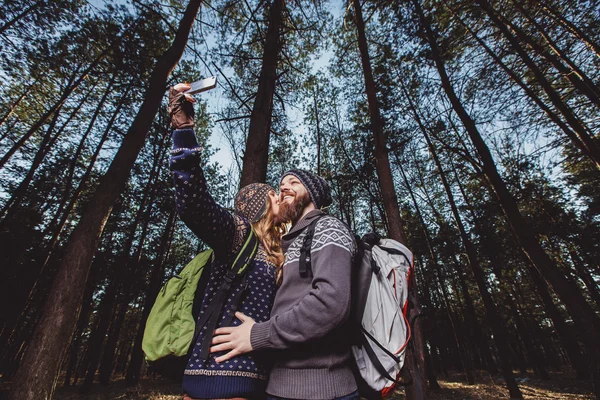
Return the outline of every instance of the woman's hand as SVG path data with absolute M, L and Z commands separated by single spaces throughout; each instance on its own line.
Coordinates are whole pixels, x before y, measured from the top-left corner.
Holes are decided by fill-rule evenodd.
M 197 101 L 190 95 L 182 93 L 189 90 L 191 86 L 187 83 L 179 83 L 169 89 L 169 112 L 171 119 L 171 125 L 174 129 L 193 128 L 194 126 L 194 113 L 193 104 Z
M 219 328 L 215 331 L 212 342 L 211 353 L 222 351 L 230 350 L 229 352 L 222 356 L 215 358 L 216 363 L 223 362 L 241 354 L 247 353 L 252 351 L 252 347 L 250 337 L 252 326 L 256 323 L 253 319 L 239 312 L 236 312 L 235 317 L 242 321 L 242 324 L 236 327 Z

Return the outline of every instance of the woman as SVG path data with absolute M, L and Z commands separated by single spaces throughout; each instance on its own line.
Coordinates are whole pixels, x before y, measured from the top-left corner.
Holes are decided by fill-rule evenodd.
M 235 281 L 223 308 L 223 317 L 219 316 L 218 326 L 226 326 L 226 319 L 238 292 L 243 291 L 237 310 L 257 321 L 268 321 L 277 286 L 277 279 L 284 257 L 280 246 L 282 229 L 278 220 L 279 202 L 274 188 L 264 184 L 251 184 L 241 189 L 235 200 L 235 211 L 233 215 L 217 204 L 208 191 L 206 182 L 200 163 L 202 149 L 198 145 L 193 128 L 194 124 L 193 97 L 182 94 L 191 87 L 186 84 L 178 84 L 169 90 L 169 110 L 171 118 L 173 146 L 171 151 L 170 166 L 174 179 L 177 210 L 181 218 L 198 237 L 213 249 L 215 256 L 199 285 L 198 296 L 203 295 L 198 317 L 201 318 L 252 228 L 259 239 L 258 251 L 247 270 L 247 283 Z M 266 363 L 256 355 L 244 355 L 218 365 L 214 358 L 220 354 L 203 355 L 202 344 L 207 334 L 209 342 L 213 332 L 207 332 L 206 325 L 201 330 L 191 352 L 183 379 L 184 399 L 256 399 L 264 396 L 268 369 Z M 234 318 L 230 325 L 238 325 L 242 322 Z

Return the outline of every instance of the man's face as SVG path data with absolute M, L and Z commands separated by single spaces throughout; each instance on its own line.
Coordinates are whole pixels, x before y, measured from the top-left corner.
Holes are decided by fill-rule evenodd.
M 297 222 L 302 215 L 307 205 L 311 204 L 311 200 L 307 190 L 297 177 L 293 175 L 287 175 L 282 180 L 280 185 L 279 208 L 279 219 L 284 222 L 291 221 L 293 224 Z

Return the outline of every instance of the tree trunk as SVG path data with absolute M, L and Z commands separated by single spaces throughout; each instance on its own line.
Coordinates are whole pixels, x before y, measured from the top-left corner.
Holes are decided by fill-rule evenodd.
M 600 341 L 600 320 L 583 296 L 578 287 L 568 280 L 557 265 L 550 258 L 545 252 L 537 240 L 536 235 L 520 212 L 515 199 L 509 191 L 497 170 L 489 149 L 483 140 L 474 122 L 465 109 L 453 89 L 433 33 L 430 28 L 417 1 L 414 0 L 425 29 L 435 63 L 439 73 L 443 87 L 455 111 L 461 120 L 475 147 L 482 161 L 483 172 L 493 188 L 507 220 L 520 245 L 532 264 L 553 288 L 570 313 L 579 330 L 585 338 L 589 361 L 597 365 L 592 366 L 596 392 L 600 395 L 600 364 L 597 360 L 600 352 L 598 345 Z M 487 3 L 483 0 L 476 0 L 481 4 Z
M 19 14 L 9 21 L 7 21 L 4 25 L 0 26 L 0 35 L 2 35 L 15 24 L 21 19 L 38 7 L 43 3 L 44 3 L 44 0 L 38 0 L 37 2 L 31 5 L 24 10 Z
M 475 382 L 471 361 L 463 339 L 463 335 L 457 330 L 455 323 L 456 315 L 452 312 L 448 295 L 446 288 L 440 275 L 442 274 L 442 268 L 434 249 L 432 239 L 422 214 L 415 195 L 412 189 L 402 166 L 401 162 L 397 159 L 397 164 L 414 206 L 427 244 L 431 261 L 434 267 L 440 274 L 435 274 L 436 278 L 435 281 L 440 289 L 447 316 L 452 329 L 454 341 L 457 347 L 468 384 L 474 384 Z
M 587 289 L 592 300 L 600 307 L 600 289 L 593 277 L 590 273 L 577 253 L 571 245 L 567 244 L 568 248 L 569 255 L 575 268 L 577 272 L 577 276 L 581 279 Z
M 71 212 L 77 203 L 80 195 L 88 183 L 96 161 L 111 130 L 113 125 L 123 106 L 125 99 L 129 92 L 128 88 L 121 99 L 105 129 L 103 134 L 93 154 L 87 162 L 86 170 L 81 178 L 77 188 L 69 200 L 69 189 L 65 189 L 64 196 L 57 208 L 57 211 L 53 220 L 44 231 L 43 237 L 51 237 L 38 258 L 41 266 L 36 274 L 36 280 L 28 289 L 28 296 L 18 300 L 18 305 L 12 304 L 7 311 L 6 317 L 7 325 L 14 329 L 26 316 L 29 309 L 32 305 L 42 303 L 44 298 L 43 295 L 48 289 L 45 285 L 39 286 L 41 282 L 48 279 L 48 267 L 53 264 L 52 257 L 59 240 L 61 233 L 66 225 Z M 1 340 L 4 336 L 4 334 L 0 336 L 0 346 L 5 341 Z M 68 199 L 69 202 L 65 208 L 64 204 Z M 37 294 L 42 292 L 42 298 Z M 5 305 L 10 302 L 4 302 Z M 31 274 L 30 270 L 27 274 Z
M 160 56 L 152 73 L 144 101 L 114 159 L 96 191 L 83 211 L 82 217 L 66 245 L 65 256 L 49 296 L 42 319 L 34 334 L 34 338 L 16 375 L 9 396 L 11 400 L 26 398 L 46 399 L 52 397 L 55 389 L 56 379 L 69 339 L 72 335 L 81 304 L 83 292 L 89 271 L 90 264 L 112 206 L 124 187 L 136 158 L 144 143 L 145 137 L 164 95 L 167 79 L 183 53 L 192 26 L 201 4 L 201 0 L 190 0 L 182 19 L 171 47 Z
M 529 363 L 533 368 L 534 373 L 539 378 L 543 380 L 548 380 L 549 377 L 540 354 L 534 343 L 527 325 L 523 320 L 514 300 L 510 296 L 506 299 L 514 319 L 518 334 L 522 341 Z M 537 321 L 533 321 L 534 325 Z
M 71 341 L 67 366 L 64 382 L 64 386 L 71 386 L 71 379 L 76 369 L 77 365 L 79 349 L 84 329 L 88 325 L 90 316 L 92 311 L 93 295 L 96 284 L 96 279 L 94 279 L 94 273 L 92 272 L 88 281 L 82 309 L 77 323 L 77 327 L 74 335 Z
M 576 133 L 585 150 L 586 154 L 593 158 L 596 165 L 600 165 L 600 148 L 595 138 L 588 131 L 574 114 L 572 109 L 563 101 L 561 95 L 555 90 L 535 63 L 520 44 L 518 39 L 509 30 L 496 13 L 492 6 L 485 0 L 476 0 L 481 7 L 500 30 L 532 73 L 554 106 L 562 113 L 566 120 Z
M 173 207 L 169 216 L 168 221 L 161 239 L 159 248 L 161 253 L 157 257 L 147 290 L 141 319 L 134 342 L 133 351 L 127 370 L 126 379 L 128 383 L 137 383 L 140 377 L 140 370 L 143 362 L 142 341 L 147 319 L 156 298 L 161 287 L 161 283 L 164 279 L 166 263 L 168 256 L 169 244 L 172 239 L 174 233 L 175 223 L 177 215 Z
M 87 372 L 83 383 L 80 389 L 80 393 L 89 393 L 94 380 L 103 349 L 103 344 L 108 331 L 114 318 L 115 311 L 116 293 L 118 284 L 114 281 L 110 283 L 100 304 L 98 314 L 98 321 L 93 331 L 87 344 L 88 362 Z
M 562 346 L 565 350 L 571 362 L 572 367 L 576 370 L 578 379 L 589 379 L 589 371 L 584 357 L 580 350 L 576 339 L 569 328 L 559 309 L 555 305 L 551 295 L 548 291 L 548 286 L 543 278 L 535 268 L 527 268 L 528 274 L 536 288 L 536 292 L 540 297 L 545 308 L 545 311 L 552 322 L 561 342 Z M 458 185 L 468 209 L 471 211 L 473 220 L 476 226 L 479 225 L 478 219 L 474 214 L 473 209 L 464 190 L 457 177 Z M 526 260 L 528 260 L 526 254 L 524 254 Z
M 384 204 L 386 219 L 388 224 L 390 237 L 405 245 L 406 242 L 390 165 L 386 140 L 383 130 L 383 122 L 380 114 L 375 84 L 371 67 L 360 0 L 353 0 L 353 5 L 355 12 L 355 22 L 357 29 L 362 68 L 365 84 L 372 132 L 374 136 L 374 152 L 379 183 Z M 412 327 L 413 331 L 412 343 L 407 352 L 407 359 L 405 365 L 409 368 L 413 378 L 413 384 L 406 386 L 406 395 L 409 400 L 420 400 L 426 397 L 425 349 L 425 344 L 423 339 L 422 324 L 418 317 L 420 313 L 420 308 L 416 294 L 413 274 L 410 285 L 408 320 L 414 322 Z
M 42 116 L 42 117 L 31 126 L 2 157 L 0 160 L 0 169 L 4 167 L 4 166 L 10 159 L 53 114 L 60 108 L 61 108 L 70 95 L 88 78 L 88 74 L 98 66 L 100 62 L 108 53 L 110 49 L 109 47 L 98 56 L 92 62 L 83 72 L 80 72 L 81 66 L 76 69 L 71 76 L 65 90 L 63 91 L 59 100 L 50 107 Z
M 539 96 L 529 87 L 523 81 L 515 72 L 506 65 L 499 56 L 495 54 L 487 44 L 453 11 L 451 7 L 447 6 L 455 18 L 473 37 L 486 52 L 509 76 L 529 97 L 565 134 L 582 153 L 595 165 L 597 169 L 600 169 L 600 163 L 588 150 L 585 144 L 581 141 L 579 137 L 567 124 L 563 122 L 561 118 L 541 100 Z
M 589 49 L 593 51 L 598 58 L 600 58 L 600 45 L 593 40 L 592 38 L 570 21 L 566 19 L 563 13 L 553 9 L 546 1 L 539 1 L 542 7 L 542 9 L 549 17 L 553 19 L 561 25 L 575 37 L 583 42 Z
M 468 263 L 471 268 L 480 292 L 485 308 L 489 324 L 494 334 L 494 340 L 499 350 L 503 373 L 511 398 L 519 399 L 523 398 L 512 371 L 512 366 L 508 357 L 509 352 L 506 340 L 508 333 L 503 322 L 500 317 L 495 303 L 489 291 L 486 281 L 486 275 L 480 264 L 475 247 L 466 231 L 456 204 L 454 198 L 451 188 L 438 156 L 437 152 L 430 139 L 426 128 L 422 122 L 420 116 L 417 112 L 408 92 L 404 90 L 405 96 L 409 102 L 411 109 L 425 139 L 430 153 L 434 161 L 448 199 L 454 219 L 466 252 Z M 423 16 L 422 11 L 417 2 L 419 16 Z
M 596 84 L 560 49 L 557 43 L 553 41 L 544 29 L 529 13 L 525 8 L 520 5 L 518 1 L 513 1 L 517 8 L 525 17 L 539 32 L 546 42 L 545 44 L 541 45 L 519 27 L 515 24 L 507 19 L 499 13 L 497 13 L 499 19 L 504 20 L 517 36 L 543 57 L 547 61 L 554 66 L 556 70 L 560 72 L 562 76 L 566 77 L 576 89 L 590 100 L 590 102 L 600 108 L 600 90 Z M 555 53 L 554 55 L 548 51 L 548 47 Z
M 269 9 L 269 23 L 266 35 L 263 56 L 263 62 L 259 79 L 258 89 L 251 115 L 246 146 L 243 159 L 243 164 L 240 187 L 253 183 L 266 181 L 269 149 L 270 130 L 273 106 L 273 100 L 277 78 L 277 67 L 281 45 L 281 29 L 283 16 L 284 0 L 273 0 Z

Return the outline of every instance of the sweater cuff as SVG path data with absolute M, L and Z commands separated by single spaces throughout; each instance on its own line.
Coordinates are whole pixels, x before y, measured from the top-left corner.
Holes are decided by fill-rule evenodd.
M 174 130 L 172 134 L 172 139 L 173 145 L 172 150 L 182 149 L 184 148 L 191 149 L 199 147 L 194 130 L 190 128 L 186 128 L 182 129 Z
M 269 334 L 271 322 L 267 320 L 266 322 L 256 323 L 252 326 L 250 338 L 251 344 L 253 350 L 258 350 L 262 349 L 269 348 Z

